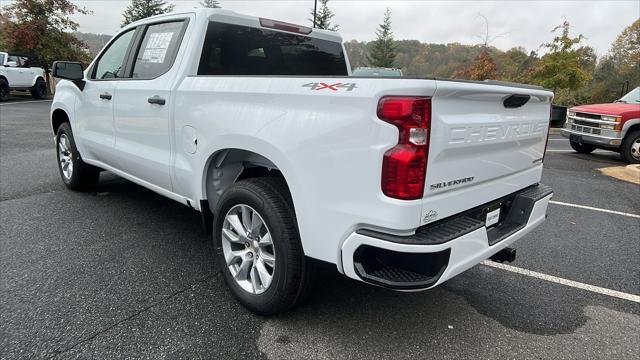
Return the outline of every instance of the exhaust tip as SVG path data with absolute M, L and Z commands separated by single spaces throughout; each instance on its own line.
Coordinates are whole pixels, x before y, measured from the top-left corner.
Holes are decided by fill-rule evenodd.
M 504 262 L 508 262 L 510 263 L 516 260 L 516 250 L 517 249 L 508 247 L 504 249 L 493 255 L 490 259 L 491 260 L 495 262 L 503 263 Z

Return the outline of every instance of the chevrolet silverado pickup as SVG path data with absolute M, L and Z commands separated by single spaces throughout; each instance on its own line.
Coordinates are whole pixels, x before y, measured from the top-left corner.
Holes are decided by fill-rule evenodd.
M 44 71 L 37 63 L 33 57 L 25 54 L 7 53 L 0 50 L 0 101 L 5 101 L 9 99 L 10 91 L 29 91 L 34 99 L 44 99 L 47 95 L 47 88 L 45 80 Z
M 619 152 L 624 161 L 631 164 L 640 164 L 640 86 L 613 103 L 581 105 L 570 108 L 567 112 L 567 120 L 560 134 L 569 139 L 571 147 L 578 153 L 589 154 L 597 148 L 615 151 Z
M 553 191 L 540 183 L 553 93 L 538 87 L 506 83 L 350 76 L 350 66 L 339 34 L 262 18 L 239 15 L 227 10 L 211 9 L 153 17 L 128 25 L 111 40 L 87 69 L 74 62 L 56 62 L 53 71 L 60 80 L 50 112 L 61 179 L 70 190 L 90 189 L 96 185 L 101 170 L 107 170 L 200 212 L 207 230 L 212 232 L 217 266 L 234 297 L 253 312 L 266 315 L 285 311 L 301 301 L 319 264 L 328 264 L 350 278 L 389 289 L 414 291 L 432 288 L 489 258 L 511 260 L 514 254 L 509 246 L 542 223 Z

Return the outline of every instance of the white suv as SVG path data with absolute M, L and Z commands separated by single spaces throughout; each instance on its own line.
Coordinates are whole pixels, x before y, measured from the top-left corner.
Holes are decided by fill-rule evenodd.
M 34 99 L 44 99 L 47 95 L 47 89 L 44 72 L 42 68 L 38 66 L 37 61 L 31 56 L 23 54 L 0 52 L 0 101 L 6 101 L 9 97 L 11 91 L 30 91 Z

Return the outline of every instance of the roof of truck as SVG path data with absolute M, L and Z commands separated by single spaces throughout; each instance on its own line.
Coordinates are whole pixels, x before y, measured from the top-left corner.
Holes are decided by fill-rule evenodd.
M 242 14 L 229 10 L 218 8 L 198 8 L 193 10 L 178 12 L 173 12 L 159 15 L 139 20 L 126 26 L 131 27 L 148 22 L 150 20 L 160 19 L 177 15 L 182 15 L 195 14 L 198 18 L 203 17 L 207 17 L 214 21 L 256 27 L 261 27 L 260 22 L 260 17 Z M 310 34 L 306 35 L 311 37 L 320 38 L 331 41 L 342 42 L 342 37 L 338 32 L 314 28 Z M 276 19 L 269 19 L 272 20 L 287 23 L 289 22 Z M 308 27 L 312 26 L 299 24 L 291 24 L 294 25 Z M 275 29 L 269 29 L 276 31 L 282 31 Z

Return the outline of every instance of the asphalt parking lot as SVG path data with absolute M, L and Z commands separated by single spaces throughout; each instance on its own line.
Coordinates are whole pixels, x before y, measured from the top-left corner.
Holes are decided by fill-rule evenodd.
M 596 168 L 624 165 L 615 153 L 599 151 L 589 156 L 572 153 L 566 140 L 551 134 L 542 182 L 555 188 L 554 201 L 596 208 L 589 209 L 551 203 L 547 223 L 517 243 L 518 259 L 508 269 L 479 265 L 438 288 L 421 293 L 398 293 L 361 284 L 332 273 L 323 273 L 310 301 L 288 314 L 270 318 L 256 317 L 237 304 L 228 293 L 220 277 L 212 273 L 212 256 L 209 238 L 203 234 L 198 214 L 181 205 L 105 172 L 95 193 L 67 192 L 59 178 L 48 118 L 49 101 L 13 100 L 0 106 L 0 358 L 210 358 L 227 359 L 268 358 L 361 359 L 380 358 L 512 358 L 615 359 L 638 358 L 640 346 L 640 217 L 640 186 L 601 175 Z

